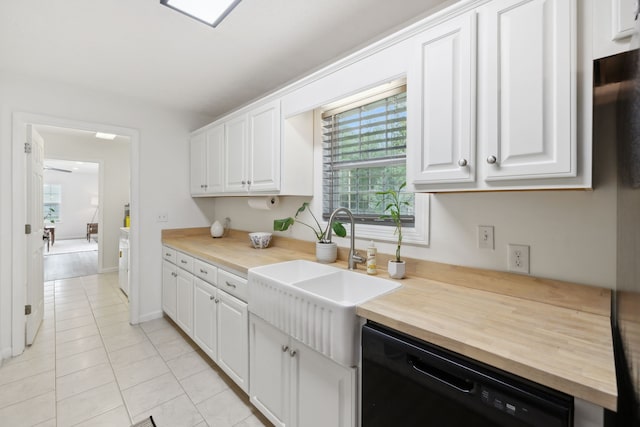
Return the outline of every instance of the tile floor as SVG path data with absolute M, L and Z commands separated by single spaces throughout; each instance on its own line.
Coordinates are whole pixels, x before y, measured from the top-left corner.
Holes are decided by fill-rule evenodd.
M 151 415 L 159 426 L 176 427 L 180 426 L 255 427 L 271 425 L 249 403 L 246 395 L 200 351 L 190 339 L 182 334 L 174 324 L 162 318 L 133 326 L 128 323 L 128 303 L 117 287 L 117 272 L 49 282 L 45 284 L 45 317 L 35 343 L 20 356 L 4 361 L 0 369 L 0 425 L 5 426 L 91 426 L 126 427 Z

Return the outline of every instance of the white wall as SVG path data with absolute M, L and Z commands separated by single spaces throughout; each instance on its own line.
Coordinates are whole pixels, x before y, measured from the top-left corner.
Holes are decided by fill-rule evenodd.
M 598 120 L 594 125 L 594 191 L 560 191 L 490 192 L 431 195 L 430 246 L 426 247 L 403 245 L 403 256 L 460 265 L 499 270 L 507 270 L 507 243 L 531 245 L 531 275 L 611 288 L 616 288 L 616 178 L 614 141 L 605 135 L 614 134 L 615 110 L 606 106 L 597 106 Z M 271 231 L 273 219 L 292 216 L 301 203 L 310 199 L 297 197 L 282 197 L 280 205 L 272 211 L 259 211 L 248 208 L 246 198 L 219 198 L 209 205 L 199 202 L 210 220 L 231 217 L 233 228 L 254 231 Z M 477 225 L 493 225 L 495 229 L 495 250 L 477 249 Z M 302 226 L 295 226 L 284 235 L 311 241 L 314 237 L 311 231 Z M 389 243 L 377 243 L 380 252 L 392 254 L 395 248 Z M 356 241 L 357 249 L 365 251 L 368 241 Z M 348 246 L 348 241 L 338 239 L 340 246 Z
M 139 248 L 132 248 L 132 256 L 137 252 L 137 263 L 140 292 L 139 311 L 141 319 L 160 314 L 161 306 L 161 229 L 204 225 L 208 222 L 189 195 L 188 150 L 187 144 L 189 132 L 209 122 L 211 118 L 158 107 L 134 100 L 41 80 L 0 72 L 0 350 L 4 355 L 11 344 L 11 294 L 13 266 L 25 262 L 22 254 L 12 254 L 12 115 L 17 112 L 24 112 L 93 123 L 100 123 L 138 130 L 140 139 L 138 164 L 132 164 L 132 172 L 139 174 L 139 218 L 132 225 L 132 238 L 135 233 L 140 243 Z M 164 223 L 155 222 L 159 212 L 168 212 L 170 221 Z
M 96 208 L 91 205 L 91 197 L 98 197 L 98 171 L 92 172 L 79 172 L 67 173 L 49 170 L 44 170 L 44 184 L 57 185 L 61 185 L 61 190 L 60 221 L 55 222 L 56 240 L 69 239 L 76 239 L 85 237 L 86 229 L 86 223 L 90 222 Z
M 44 131 L 39 131 L 45 140 L 45 157 L 54 159 L 71 160 L 79 160 L 91 162 L 101 162 L 102 188 L 102 197 L 100 201 L 102 212 L 102 229 L 99 228 L 99 234 L 102 241 L 101 265 L 104 270 L 116 269 L 118 265 L 119 228 L 123 226 L 124 210 L 124 205 L 130 202 L 130 158 L 129 151 L 131 145 L 127 142 L 120 142 L 99 140 L 91 136 L 69 136 Z M 59 225 L 61 229 L 60 238 L 71 238 L 84 237 L 86 233 L 86 223 L 90 221 L 95 211 L 94 207 L 89 207 L 75 220 L 67 217 L 68 208 L 64 199 L 67 195 L 63 188 L 63 223 Z M 58 173 L 54 176 L 64 175 L 72 179 L 76 172 L 69 174 L 62 174 Z M 80 201 L 84 201 L 88 205 L 91 199 L 84 195 Z M 52 176 L 52 172 L 45 172 L 46 177 Z M 98 188 L 96 183 L 96 197 Z M 94 222 L 99 222 L 97 217 Z M 58 238 L 58 230 L 55 237 Z

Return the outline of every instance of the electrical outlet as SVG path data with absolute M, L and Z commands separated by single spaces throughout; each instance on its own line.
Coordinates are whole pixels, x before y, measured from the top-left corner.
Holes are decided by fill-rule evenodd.
M 168 213 L 164 212 L 157 215 L 157 222 L 168 222 Z
M 493 250 L 494 248 L 494 226 L 478 226 L 478 248 L 490 249 Z
M 529 274 L 530 272 L 530 248 L 528 245 L 524 245 L 508 244 L 508 270 L 514 272 Z

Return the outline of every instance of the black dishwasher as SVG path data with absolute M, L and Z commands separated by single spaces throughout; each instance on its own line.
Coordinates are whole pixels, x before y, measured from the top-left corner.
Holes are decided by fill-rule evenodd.
M 486 427 L 519 426 L 562 427 L 573 425 L 573 401 L 572 397 L 433 345 L 405 335 L 374 323 L 370 322 L 362 328 L 362 427 L 388 426 L 453 427 L 461 426 Z

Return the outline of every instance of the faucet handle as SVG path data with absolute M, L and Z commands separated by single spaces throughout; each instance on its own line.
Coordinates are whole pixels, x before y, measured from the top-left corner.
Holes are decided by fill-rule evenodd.
M 352 256 L 353 261 L 356 263 L 363 263 L 367 260 L 365 258 L 356 251 L 354 249 L 354 252 Z

